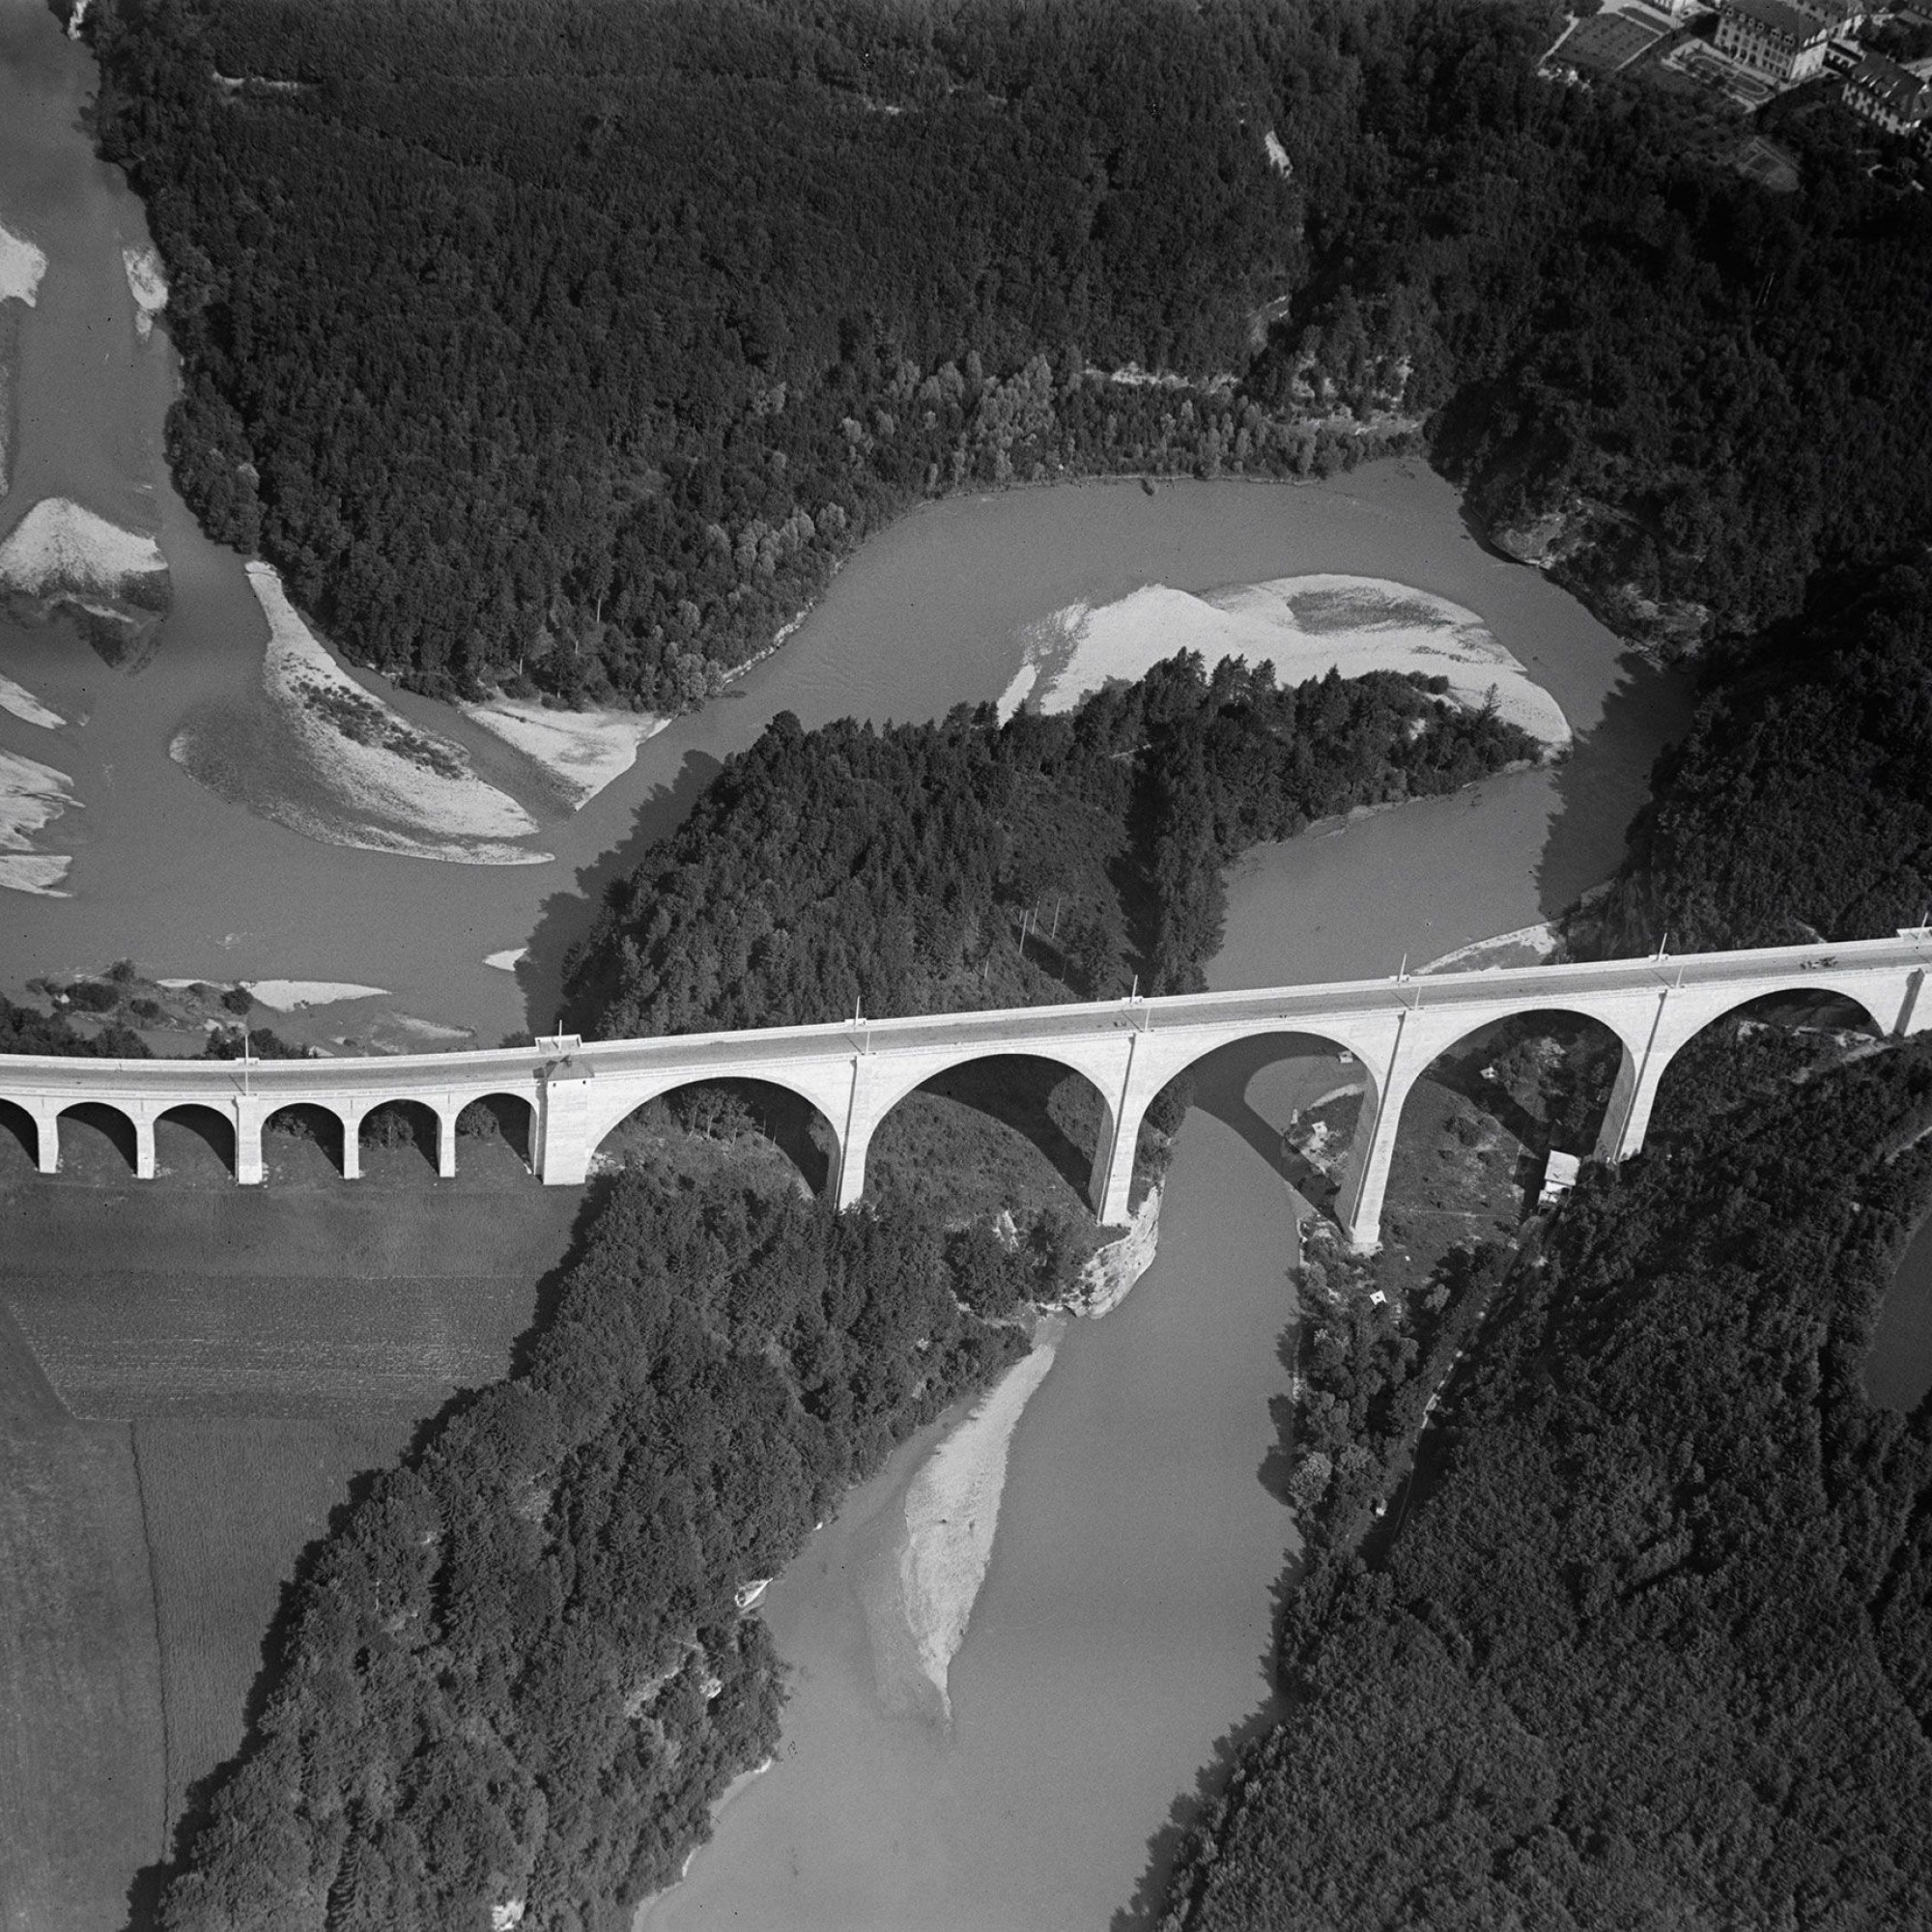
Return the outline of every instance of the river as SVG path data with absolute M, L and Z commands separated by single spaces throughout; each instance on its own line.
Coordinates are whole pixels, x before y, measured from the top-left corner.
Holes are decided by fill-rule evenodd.
M 108 668 L 64 628 L 0 627 L 0 670 L 79 724 L 50 734 L 0 713 L 0 747 L 69 771 L 81 805 L 58 825 L 71 897 L 5 896 L 0 986 L 130 954 L 154 975 L 337 980 L 384 987 L 393 1010 L 490 1037 L 553 1019 L 563 956 L 611 878 L 685 810 L 698 786 L 775 714 L 919 719 L 1001 693 L 1021 662 L 1028 627 L 1074 603 L 1103 604 L 1151 582 L 1196 590 L 1315 571 L 1395 579 L 1476 611 L 1559 699 L 1578 737 L 1569 761 L 1253 855 L 1236 869 L 1217 986 L 1378 974 L 1547 917 L 1612 870 L 1653 755 L 1686 714 L 1684 684 L 1644 666 L 1543 578 L 1488 553 L 1462 525 L 1452 490 L 1419 464 L 1386 463 L 1321 487 L 1213 484 L 1032 490 L 929 506 L 868 544 L 788 644 L 717 702 L 646 744 L 635 769 L 575 815 L 545 814 L 545 866 L 475 867 L 317 844 L 196 783 L 167 754 L 183 721 L 214 705 L 245 707 L 258 686 L 267 628 L 236 558 L 198 536 L 158 463 L 159 414 L 174 377 L 164 332 L 139 342 L 118 250 L 146 240 L 137 204 L 91 156 L 75 118 L 89 82 L 86 60 L 28 0 L 0 6 L 0 219 L 46 251 L 49 271 L 21 327 L 15 487 L 0 507 L 0 536 L 39 496 L 64 495 L 160 539 L 177 600 L 151 661 L 135 674 Z M 1199 1768 L 1265 1708 L 1273 1587 L 1294 1535 L 1268 1466 L 1291 1341 L 1293 1200 L 1263 1149 L 1329 1063 L 1236 1059 L 1208 1067 L 1168 1184 L 1160 1259 L 1115 1315 L 1072 1326 L 1016 1431 L 992 1566 L 952 1675 L 952 1724 L 893 1714 L 878 1699 L 862 1599 L 926 1441 L 901 1454 L 771 1589 L 765 1610 L 795 1674 L 782 1759 L 724 1808 L 716 1842 L 647 1917 L 651 1927 L 1127 1925 L 1137 1885 Z M 513 761 L 446 707 L 390 694 L 407 715 L 470 746 L 484 774 L 514 785 Z M 531 958 L 517 980 L 483 965 L 485 954 L 526 946 Z

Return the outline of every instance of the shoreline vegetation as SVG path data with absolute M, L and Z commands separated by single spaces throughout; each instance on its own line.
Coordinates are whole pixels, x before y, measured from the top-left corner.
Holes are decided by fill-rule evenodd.
M 1664 1085 L 1645 1155 L 1616 1171 L 1590 1171 L 1560 1210 L 1505 1241 L 1452 1246 L 1419 1282 L 1387 1252 L 1369 1263 L 1313 1242 L 1298 1273 L 1307 1321 L 1285 1452 L 1308 1544 L 1288 1591 L 1278 1665 L 1291 1715 L 1241 1751 L 1226 1794 L 1185 1846 L 1163 1903 L 1169 1932 L 1232 1932 L 1263 1922 L 1386 1923 L 1421 1891 L 1448 1932 L 1552 1915 L 1579 1924 L 1725 1918 L 1782 1923 L 1820 1898 L 1850 1923 L 1918 1924 L 1932 1911 L 1932 1764 L 1925 1495 L 1932 1487 L 1932 1403 L 1908 1419 L 1870 1402 L 1861 1382 L 1878 1306 L 1932 1185 L 1925 1137 L 1932 1058 L 1923 1039 L 1858 1051 L 1797 1032 L 1752 1055 L 1717 1028 Z

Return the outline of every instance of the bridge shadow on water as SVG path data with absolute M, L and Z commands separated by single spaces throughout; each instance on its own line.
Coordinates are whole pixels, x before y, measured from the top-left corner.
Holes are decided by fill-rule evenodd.
M 470 1410 L 487 1390 L 459 1387 L 432 1413 L 416 1422 L 395 1463 L 362 1471 L 350 1479 L 343 1497 L 330 1511 L 324 1530 L 301 1550 L 284 1583 L 260 1647 L 261 1663 L 244 1704 L 242 1744 L 238 1751 L 187 1786 L 166 1856 L 137 1872 L 128 1888 L 124 1932 L 159 1932 L 161 1900 L 168 1885 L 185 1869 L 188 1850 L 212 1819 L 214 1796 L 260 1748 L 259 1727 L 270 1693 L 282 1677 L 284 1661 L 298 1620 L 303 1596 L 330 1540 L 347 1529 L 356 1511 L 392 1468 L 414 1466 L 451 1422 Z M 504 1378 L 528 1373 L 537 1342 L 550 1325 L 566 1282 L 585 1251 L 587 1237 L 607 1201 L 611 1179 L 594 1178 L 583 1190 L 563 1255 L 538 1279 L 531 1319 L 512 1345 Z
M 1286 1032 L 1240 1040 L 1204 1056 L 1181 1077 L 1192 1083 L 1191 1103 L 1233 1129 L 1279 1179 L 1314 1202 L 1325 1207 L 1334 1186 L 1283 1140 L 1290 1110 L 1308 1105 L 1331 1090 L 1345 1086 L 1365 1089 L 1367 1075 L 1358 1064 L 1341 1062 L 1337 1046 L 1318 1036 Z M 1259 1075 L 1277 1067 L 1298 1069 L 1294 1093 L 1276 1109 L 1283 1118 L 1271 1122 L 1254 1104 L 1249 1093 Z
M 652 844 L 674 831 L 690 813 L 703 790 L 724 768 L 721 759 L 694 750 L 687 753 L 673 781 L 657 788 L 639 808 L 629 831 L 620 840 L 576 873 L 575 890 L 556 892 L 545 899 L 525 957 L 516 968 L 516 978 L 525 1000 L 526 1023 L 532 1035 L 581 1025 L 582 1015 L 569 1010 L 565 989 L 566 962 L 571 950 L 586 936 L 604 909 L 609 892 L 630 876 Z

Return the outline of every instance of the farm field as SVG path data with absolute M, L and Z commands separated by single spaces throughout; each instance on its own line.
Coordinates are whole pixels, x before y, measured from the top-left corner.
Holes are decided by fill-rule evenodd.
M 344 1183 L 314 1144 L 291 1141 L 275 1185 L 239 1189 L 212 1154 L 197 1172 L 136 1184 L 109 1137 L 64 1121 L 62 1174 L 43 1179 L 0 1147 L 0 1564 L 11 1612 L 0 1620 L 0 1699 L 14 1720 L 0 1737 L 0 1932 L 140 1926 L 176 1828 L 200 1784 L 235 1752 L 283 1587 L 360 1474 L 390 1463 L 456 1391 L 501 1376 L 569 1247 L 582 1193 L 538 1186 L 501 1142 L 464 1143 L 458 1179 L 440 1182 L 413 1145 L 364 1147 L 365 1179 Z
M 164 1842 L 161 1698 L 153 1606 L 137 1484 L 127 1425 L 77 1423 L 64 1410 L 13 1321 L 0 1307 L 0 1564 L 8 1613 L 0 1619 L 0 1705 L 10 1716 L 0 1737 L 0 1920 L 7 1932 L 95 1932 L 126 1923 L 129 1881 L 160 1853 Z
M 183 1815 L 190 1784 L 232 1757 L 242 1742 L 247 1695 L 263 1662 L 263 1645 L 298 1557 L 348 1496 L 355 1477 L 393 1462 L 406 1445 L 412 1427 L 406 1418 L 369 1422 L 163 1416 L 133 1424 L 134 1457 L 150 1549 L 164 1720 L 166 1831 L 171 1838 Z

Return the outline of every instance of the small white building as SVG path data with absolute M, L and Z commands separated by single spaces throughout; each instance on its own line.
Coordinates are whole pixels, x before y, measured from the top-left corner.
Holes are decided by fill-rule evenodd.
M 1721 0 L 1715 47 L 1743 65 L 1786 86 L 1811 77 L 1823 69 L 1826 45 L 1837 26 L 1784 0 Z
M 1539 1208 L 1552 1207 L 1577 1184 L 1580 1167 L 1580 1156 L 1552 1149 L 1548 1154 L 1537 1204 Z

